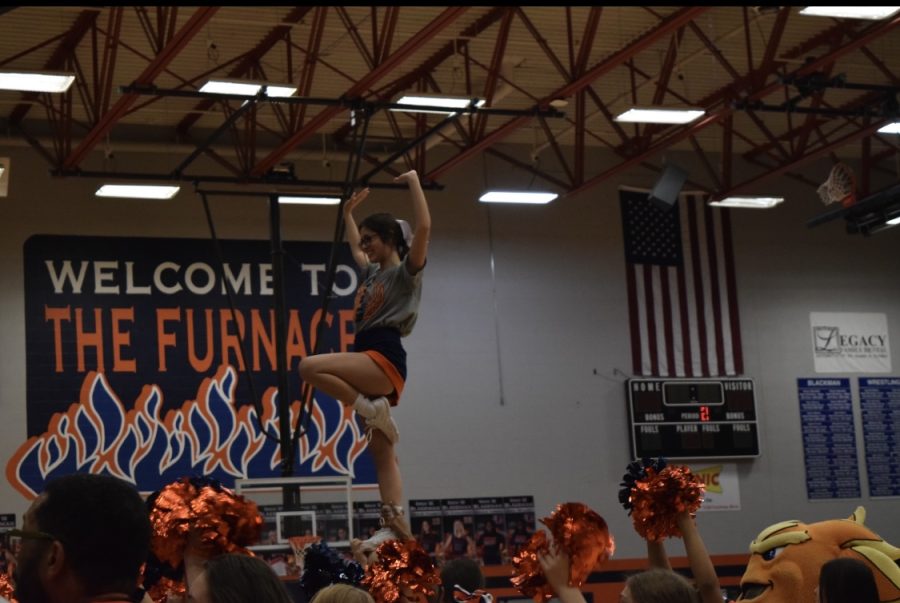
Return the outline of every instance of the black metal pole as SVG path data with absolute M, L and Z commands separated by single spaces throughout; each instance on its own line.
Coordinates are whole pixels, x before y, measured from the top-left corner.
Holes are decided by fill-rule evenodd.
M 290 179 L 267 176 L 257 178 L 209 175 L 180 175 L 131 172 L 97 171 L 76 169 L 66 170 L 50 168 L 50 175 L 54 177 L 103 178 L 118 180 L 130 180 L 224 184 L 268 186 L 269 190 L 265 191 L 247 192 L 247 196 L 267 196 L 273 188 L 280 188 L 282 193 L 289 195 L 303 194 L 302 191 L 292 190 L 288 187 L 298 186 L 318 188 L 337 188 L 343 191 L 347 184 L 343 181 L 304 179 Z M 404 190 L 408 188 L 405 184 L 372 182 L 367 185 L 374 189 L 391 189 Z M 435 183 L 422 183 L 424 190 L 443 190 L 443 186 Z M 215 191 L 209 190 L 209 194 L 235 194 L 240 197 L 242 193 L 235 191 Z
M 343 207 L 353 192 L 366 142 L 370 120 L 373 110 L 371 105 L 364 105 L 354 110 L 359 112 L 362 119 L 361 124 L 355 112 L 352 116 L 353 138 L 357 143 L 356 152 L 349 158 L 342 197 L 337 212 L 334 235 L 327 265 L 327 269 L 324 281 L 323 298 L 320 310 L 322 318 L 326 317 L 336 272 L 337 252 L 337 246 L 343 240 L 345 229 L 343 218 Z M 291 439 L 291 446 L 295 449 L 300 437 L 306 431 L 310 413 L 305 407 L 308 402 L 311 406 L 314 393 L 314 388 L 308 384 L 304 384 L 301 405 L 301 411 Z M 325 320 L 321 320 L 317 328 L 315 349 L 311 350 L 313 354 L 318 353 L 318 349 L 324 339 L 322 330 L 324 326 Z
M 270 234 L 275 322 L 275 338 L 278 400 L 279 440 L 282 457 L 282 477 L 291 477 L 293 473 L 293 458 L 291 442 L 290 399 L 286 361 L 286 324 L 287 326 L 284 263 L 284 253 L 282 245 L 280 211 L 278 195 L 272 193 L 269 197 Z M 300 494 L 298 486 L 282 486 L 283 503 L 286 510 L 300 504 Z

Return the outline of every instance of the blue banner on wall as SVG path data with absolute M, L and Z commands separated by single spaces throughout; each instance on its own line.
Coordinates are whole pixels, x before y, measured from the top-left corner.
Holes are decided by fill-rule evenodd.
M 866 463 L 870 497 L 885 497 L 900 496 L 900 378 L 859 378 L 859 384 Z
M 205 474 L 232 486 L 234 478 L 280 476 L 273 278 L 270 247 L 267 241 L 222 241 L 223 276 L 211 240 L 58 236 L 37 235 L 24 244 L 27 439 L 7 462 L 7 479 L 25 497 L 34 497 L 53 476 L 74 472 L 108 473 L 135 483 L 141 491 L 154 491 L 184 475 Z M 354 299 L 358 278 L 347 244 L 340 245 L 334 292 L 326 316 L 321 315 L 323 283 L 331 246 L 327 243 L 285 243 L 285 294 L 287 305 L 287 358 L 292 426 L 299 416 L 301 385 L 296 364 L 315 349 L 316 333 L 322 325 L 319 352 L 352 350 Z M 298 445 L 295 475 L 332 475 L 350 472 L 358 485 L 376 483 L 361 424 L 335 400 L 317 391 L 310 413 L 307 432 Z M 261 418 L 253 407 L 248 374 L 262 409 Z M 225 286 L 232 290 L 236 314 L 231 312 Z
M 798 385 L 808 499 L 860 498 L 860 485 L 850 384 L 849 379 L 839 378 L 830 379 L 826 378 L 805 379 L 800 378 Z

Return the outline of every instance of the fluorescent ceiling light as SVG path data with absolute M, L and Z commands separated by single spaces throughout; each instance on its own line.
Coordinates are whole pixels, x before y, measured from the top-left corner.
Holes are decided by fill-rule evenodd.
M 894 122 L 884 126 L 878 130 L 879 133 L 890 134 L 900 134 L 900 122 Z
M 753 197 L 749 196 L 745 197 L 736 196 L 732 196 L 718 201 L 710 202 L 709 206 L 724 207 L 751 208 L 771 208 L 785 201 L 783 197 L 767 197 L 763 196 Z
M 427 113 L 452 114 L 455 110 L 468 108 L 471 103 L 472 98 L 446 97 L 406 95 L 400 98 L 395 104 L 407 105 L 410 107 L 391 107 L 390 111 L 397 111 Z M 485 99 L 478 99 L 475 104 L 475 107 L 480 107 L 484 105 Z M 445 108 L 448 110 L 426 109 L 421 109 L 417 107 L 436 107 Z
M 290 97 L 296 92 L 297 88 L 289 84 L 266 84 L 266 96 L 271 97 Z
M 545 204 L 557 198 L 559 194 L 546 192 L 499 191 L 490 191 L 480 196 L 479 201 L 487 203 L 515 203 L 538 204 Z
M 800 11 L 801 15 L 830 17 L 843 18 L 851 18 L 877 20 L 890 17 L 900 10 L 900 7 L 882 6 L 809 6 Z
M 620 122 L 647 123 L 672 124 L 683 124 L 691 122 L 703 116 L 705 111 L 697 109 L 647 108 L 638 108 L 636 107 L 628 110 L 615 117 L 615 121 Z
M 215 94 L 222 94 L 252 96 L 259 92 L 261 85 L 256 83 L 223 81 L 219 80 L 209 80 L 200 88 L 200 92 Z
M 157 199 L 171 199 L 180 190 L 180 186 L 154 185 L 118 184 L 105 184 L 98 189 L 95 194 L 101 197 L 130 198 Z
M 1 162 L 0 163 L 0 177 L 1 179 L 6 170 L 5 164 Z
M 299 204 L 322 205 L 336 205 L 340 203 L 340 197 L 320 196 L 311 196 L 293 195 L 291 196 L 279 196 L 278 202 L 284 204 Z
M 63 73 L 41 72 L 0 71 L 0 89 L 30 92 L 37 92 L 60 93 L 65 92 L 75 80 L 75 75 Z
M 271 97 L 288 97 L 292 95 L 296 92 L 296 87 L 289 84 L 271 84 L 263 82 L 219 80 L 209 80 L 198 91 L 206 93 L 246 96 L 253 96 L 259 93 L 264 84 L 266 87 L 266 96 Z
M 896 217 L 886 221 L 886 224 L 891 226 L 900 224 L 900 215 Z

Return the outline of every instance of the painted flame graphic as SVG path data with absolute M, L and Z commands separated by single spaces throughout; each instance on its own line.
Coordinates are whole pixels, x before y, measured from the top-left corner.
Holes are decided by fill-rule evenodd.
M 275 476 L 279 474 L 281 458 L 278 442 L 261 431 L 252 405 L 235 406 L 234 395 L 237 381 L 235 368 L 223 364 L 213 378 L 205 377 L 198 387 L 196 399 L 184 402 L 180 408 L 161 415 L 163 394 L 157 385 L 145 385 L 131 409 L 127 410 L 101 372 L 88 372 L 83 381 L 78 402 L 71 404 L 67 411 L 53 414 L 43 435 L 31 437 L 19 447 L 6 464 L 7 481 L 26 498 L 34 499 L 47 482 L 57 476 L 76 472 L 107 473 L 133 483 L 142 491 L 155 491 L 185 475 L 202 474 L 216 479 L 231 487 L 235 478 Z M 366 447 L 365 437 L 350 408 L 328 397 L 312 400 L 308 432 L 299 442 L 296 464 L 299 474 L 349 474 L 355 477 L 354 464 Z M 277 389 L 271 386 L 262 397 L 262 425 L 269 434 L 278 434 Z M 291 425 L 295 424 L 300 408 L 299 400 L 290 406 Z

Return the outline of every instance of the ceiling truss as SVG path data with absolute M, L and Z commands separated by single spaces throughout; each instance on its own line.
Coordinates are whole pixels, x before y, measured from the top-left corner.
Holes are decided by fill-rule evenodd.
M 667 150 L 691 151 L 702 168 L 691 175 L 690 185 L 720 196 L 756 190 L 779 174 L 815 187 L 819 180 L 799 172 L 809 161 L 851 151 L 861 160 L 860 187 L 866 193 L 876 173 L 889 173 L 900 144 L 876 132 L 896 109 L 898 53 L 878 52 L 897 38 L 898 16 L 881 21 L 809 20 L 788 7 L 769 8 L 764 15 L 744 7 L 673 7 L 660 14 L 646 7 L 562 7 L 540 10 L 529 7 L 443 7 L 412 18 L 413 7 L 307 7 L 281 8 L 279 18 L 257 36 L 246 34 L 224 44 L 205 42 L 208 57 L 215 46 L 227 46 L 230 54 L 213 65 L 190 59 L 219 18 L 226 23 L 232 7 L 110 7 L 69 11 L 67 28 L 51 32 L 40 42 L 7 44 L 0 66 L 74 72 L 78 83 L 62 96 L 7 93 L 6 125 L 30 144 L 59 174 L 89 173 L 84 163 L 95 148 L 168 102 L 165 97 L 141 97 L 140 88 L 151 86 L 192 93 L 210 76 L 277 81 L 276 73 L 288 73 L 301 98 L 320 96 L 327 83 L 335 104 L 320 106 L 304 103 L 242 108 L 238 100 L 193 99 L 156 128 L 163 139 L 194 147 L 173 168 L 174 175 L 202 154 L 224 170 L 223 181 L 260 182 L 295 151 L 315 148 L 320 138 L 335 151 L 352 152 L 348 137 L 353 106 L 388 104 L 402 92 L 453 93 L 486 98 L 489 106 L 501 108 L 514 99 L 515 117 L 474 112 L 438 129 L 430 118 L 381 111 L 380 153 L 373 145 L 361 151 L 371 176 L 418 168 L 427 182 L 440 182 L 455 168 L 481 155 L 495 159 L 571 197 L 639 168 L 659 172 Z M 686 126 L 632 125 L 613 121 L 624 102 L 703 107 L 705 117 Z M 848 61 L 866 66 L 869 78 L 860 89 L 836 85 Z M 633 36 L 608 49 L 608 32 L 623 16 L 634 19 Z M 697 62 L 720 73 L 717 87 L 684 84 L 698 79 Z M 527 56 L 520 64 L 535 65 L 535 77 L 516 77 L 512 57 Z M 518 154 L 502 143 L 521 141 L 533 137 L 531 156 Z M 549 119 L 539 112 L 566 103 L 565 119 Z M 592 158 L 598 149 L 614 155 L 616 163 L 599 165 Z M 18 8 L 0 15 L 0 23 L 38 9 Z M 730 22 L 732 37 L 710 30 Z M 814 80 L 833 84 L 803 89 L 797 85 Z M 755 166 L 756 173 L 735 173 L 738 165 Z M 606 86 L 614 79 L 624 84 L 613 91 Z M 339 39 L 342 60 L 332 60 Z M 226 139 L 234 151 L 222 152 Z

